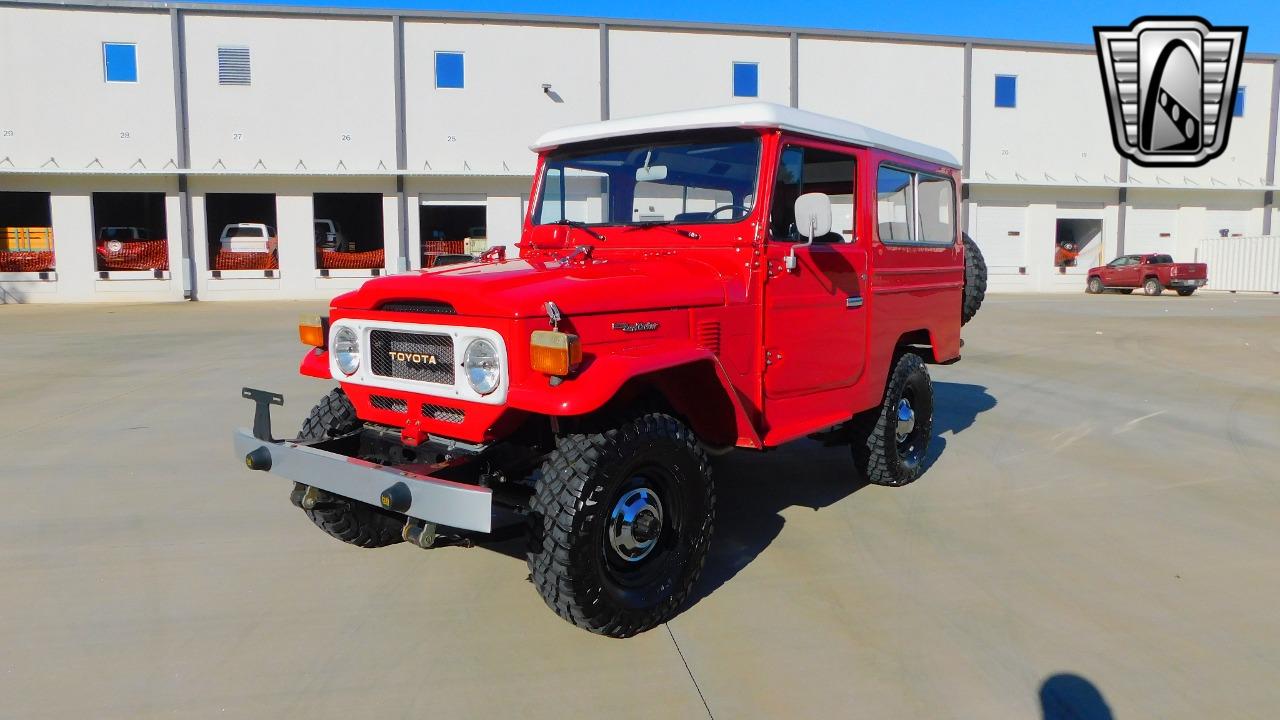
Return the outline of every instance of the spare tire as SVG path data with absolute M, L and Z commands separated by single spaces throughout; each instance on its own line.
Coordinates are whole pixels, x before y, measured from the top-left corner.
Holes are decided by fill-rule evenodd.
M 984 299 L 987 286 L 987 267 L 981 252 L 976 244 L 966 233 L 962 233 L 964 248 L 964 256 L 965 270 L 962 300 L 962 325 L 967 324 L 976 314 Z

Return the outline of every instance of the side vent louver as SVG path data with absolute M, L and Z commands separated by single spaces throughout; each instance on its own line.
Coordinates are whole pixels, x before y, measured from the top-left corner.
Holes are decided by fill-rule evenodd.
M 699 345 L 710 350 L 713 354 L 720 355 L 720 323 L 717 321 L 702 321 L 697 324 L 696 338 Z
M 227 46 L 217 48 L 218 66 L 218 81 L 220 85 L 251 85 L 250 49 L 247 47 L 233 47 Z

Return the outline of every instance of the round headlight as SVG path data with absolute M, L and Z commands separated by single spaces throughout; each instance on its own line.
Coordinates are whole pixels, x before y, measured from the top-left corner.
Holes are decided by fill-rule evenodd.
M 341 326 L 334 333 L 331 347 L 334 355 L 335 363 L 340 371 L 347 375 L 352 375 L 358 370 L 360 363 L 360 346 L 357 333 L 349 327 Z
M 500 380 L 500 363 L 497 350 L 491 342 L 483 339 L 476 339 L 471 342 L 466 349 L 462 362 L 470 387 L 480 395 L 487 395 L 491 393 L 498 387 Z

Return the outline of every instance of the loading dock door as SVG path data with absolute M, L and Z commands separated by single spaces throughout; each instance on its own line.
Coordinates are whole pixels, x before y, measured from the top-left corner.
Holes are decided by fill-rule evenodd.
M 974 242 L 978 243 L 991 274 L 1022 274 L 1028 263 L 1027 240 L 1025 236 L 1027 208 L 1022 206 L 976 205 Z
M 1129 211 L 1127 216 L 1124 249 L 1124 254 L 1139 254 L 1160 252 L 1172 254 L 1176 251 L 1177 223 L 1177 209 L 1172 207 L 1134 206 Z

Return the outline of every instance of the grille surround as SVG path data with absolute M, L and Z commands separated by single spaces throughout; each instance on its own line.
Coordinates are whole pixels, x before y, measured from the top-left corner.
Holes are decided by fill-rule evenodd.
M 370 331 L 369 354 L 371 371 L 376 376 L 445 385 L 453 385 L 455 381 L 454 343 L 450 336 L 436 333 L 412 332 L 375 328 Z

